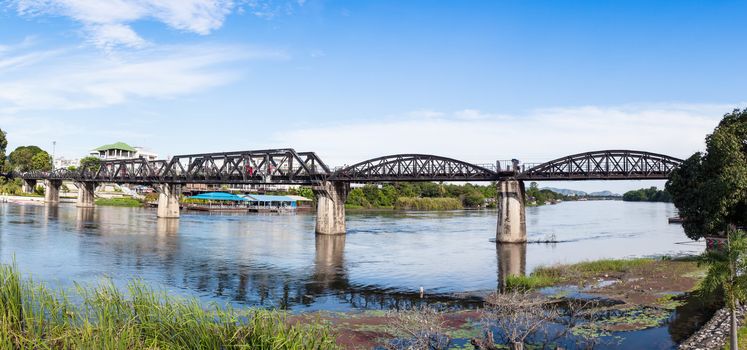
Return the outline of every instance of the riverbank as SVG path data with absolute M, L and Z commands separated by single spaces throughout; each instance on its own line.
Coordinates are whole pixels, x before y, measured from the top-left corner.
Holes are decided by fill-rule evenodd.
M 705 273 L 692 258 L 644 258 L 637 259 L 599 260 L 566 265 L 557 265 L 537 268 L 529 277 L 515 278 L 511 288 L 527 290 L 531 294 L 562 302 L 577 300 L 595 300 L 600 303 L 594 307 L 594 319 L 580 322 L 578 329 L 570 330 L 564 340 L 569 349 L 583 347 L 584 342 L 604 343 L 625 341 L 627 337 L 645 337 L 655 329 L 664 329 L 669 335 L 673 344 L 683 341 L 709 319 L 711 314 L 694 315 L 687 312 L 702 311 L 702 301 L 688 300 Z M 297 316 L 302 320 L 323 320 L 331 325 L 333 331 L 339 335 L 338 344 L 347 349 L 368 349 L 389 344 L 395 339 L 407 338 L 400 327 L 401 316 L 397 312 L 374 311 L 341 313 L 319 312 Z M 434 304 L 429 307 L 447 311 L 437 312 L 442 333 L 452 340 L 451 348 L 472 348 L 471 341 L 480 339 L 485 335 L 482 323 L 485 318 L 485 309 L 448 311 L 450 306 Z
M 91 348 L 97 346 L 127 348 L 208 348 L 241 347 L 287 349 L 369 349 L 406 339 L 419 332 L 419 327 L 434 327 L 451 342 L 450 348 L 469 348 L 485 336 L 483 324 L 490 315 L 488 309 L 453 310 L 446 304 L 431 304 L 417 311 L 388 311 L 314 312 L 291 315 L 283 312 L 202 305 L 195 299 L 182 299 L 156 291 L 137 281 L 129 282 L 127 290 L 121 290 L 106 282 L 94 287 L 81 287 L 64 297 L 40 283 L 22 280 L 15 267 L 1 265 L 0 270 L 0 300 L 0 343 L 13 347 Z M 556 341 L 571 349 L 591 343 L 604 344 L 609 341 L 624 342 L 630 337 L 645 337 L 648 330 L 667 326 L 673 339 L 677 313 L 687 305 L 686 294 L 694 289 L 704 272 L 690 259 L 626 259 L 595 261 L 539 268 L 532 274 L 557 276 L 549 287 L 534 289 L 534 295 L 543 296 L 551 303 L 567 303 L 573 300 L 589 300 L 590 295 L 600 302 L 583 312 L 595 315 L 590 319 L 582 318 Z M 695 322 L 690 316 L 679 315 L 687 324 Z M 691 334 L 679 334 L 680 341 Z
M 0 203 L 2 202 L 17 203 L 21 204 L 30 203 L 44 203 L 44 196 L 32 195 L 0 195 Z M 73 203 L 76 201 L 76 197 L 67 195 L 61 195 L 60 200 L 61 203 Z

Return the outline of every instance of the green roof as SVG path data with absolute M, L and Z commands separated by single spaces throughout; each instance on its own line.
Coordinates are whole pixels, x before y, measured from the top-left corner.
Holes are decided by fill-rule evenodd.
M 113 149 L 123 150 L 125 151 L 136 152 L 136 149 L 135 149 L 129 145 L 123 142 L 117 142 L 115 143 L 101 146 L 93 150 L 98 151 L 103 151 Z

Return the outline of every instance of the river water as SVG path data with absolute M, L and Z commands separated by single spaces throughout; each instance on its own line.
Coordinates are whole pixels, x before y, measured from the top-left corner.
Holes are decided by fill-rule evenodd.
M 0 203 L 0 261 L 8 263 L 15 259 L 22 273 L 56 286 L 71 286 L 72 282 L 95 283 L 107 277 L 120 286 L 135 277 L 173 293 L 240 305 L 288 308 L 295 311 L 369 309 L 405 307 L 419 299 L 418 289 L 423 286 L 428 300 L 451 300 L 454 295 L 462 296 L 461 302 L 469 304 L 470 296 L 497 289 L 501 274 L 529 272 L 538 265 L 574 262 L 604 258 L 689 254 L 701 253 L 704 245 L 688 241 L 680 225 L 667 224 L 667 217 L 676 215 L 674 207 L 667 203 L 634 203 L 618 201 L 586 201 L 527 208 L 527 228 L 530 241 L 554 238 L 562 243 L 497 246 L 489 241 L 496 235 L 496 211 L 402 212 L 348 212 L 348 234 L 343 236 L 315 236 L 313 214 L 267 215 L 256 214 L 228 215 L 183 212 L 180 220 L 157 219 L 153 209 L 104 207 L 83 210 L 67 204 L 54 207 Z

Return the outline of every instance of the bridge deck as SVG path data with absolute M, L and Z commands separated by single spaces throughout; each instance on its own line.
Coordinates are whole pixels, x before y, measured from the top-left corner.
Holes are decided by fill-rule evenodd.
M 183 184 L 288 184 L 313 185 L 325 181 L 357 182 L 362 183 L 412 181 L 432 181 L 465 182 L 498 181 L 513 178 L 521 180 L 544 181 L 571 180 L 620 180 L 667 179 L 670 173 L 682 163 L 681 159 L 655 153 L 626 150 L 610 150 L 590 152 L 571 155 L 533 166 L 520 168 L 517 162 L 497 162 L 494 166 L 477 165 L 447 157 L 423 154 L 400 154 L 371 159 L 333 171 L 313 152 L 297 152 L 292 149 L 261 150 L 198 154 L 176 156 L 168 160 L 147 161 L 143 159 L 104 161 L 98 166 L 89 166 L 76 170 L 59 169 L 51 172 L 38 172 L 12 173 L 5 176 L 22 178 L 28 180 L 67 180 L 87 182 L 150 184 L 164 183 Z

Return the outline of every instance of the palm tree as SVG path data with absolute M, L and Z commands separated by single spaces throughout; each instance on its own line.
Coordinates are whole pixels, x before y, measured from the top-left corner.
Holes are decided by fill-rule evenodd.
M 708 272 L 702 283 L 702 291 L 711 295 L 723 292 L 724 301 L 730 312 L 731 321 L 730 334 L 730 349 L 738 349 L 736 309 L 741 301 L 747 296 L 747 277 L 744 273 L 747 267 L 747 234 L 741 230 L 730 229 L 727 244 L 723 249 L 716 249 L 706 252 L 702 257 L 700 262 L 708 266 Z

